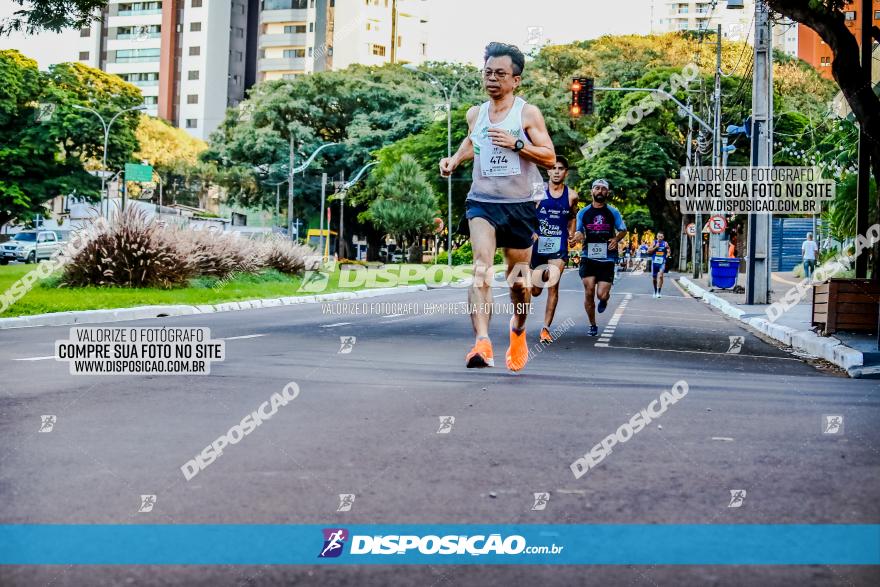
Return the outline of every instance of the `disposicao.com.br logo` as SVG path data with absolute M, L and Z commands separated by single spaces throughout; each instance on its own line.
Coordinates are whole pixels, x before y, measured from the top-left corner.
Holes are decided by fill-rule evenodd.
M 489 555 L 560 554 L 564 547 L 555 544 L 539 546 L 528 546 L 525 538 L 520 535 L 511 535 L 504 537 L 500 534 L 494 533 L 487 535 L 443 535 L 350 535 L 344 528 L 323 529 L 323 546 L 318 558 L 338 557 L 343 551 L 346 540 L 350 538 L 349 555 L 403 555 L 410 554 L 433 555 L 469 555 L 474 556 Z

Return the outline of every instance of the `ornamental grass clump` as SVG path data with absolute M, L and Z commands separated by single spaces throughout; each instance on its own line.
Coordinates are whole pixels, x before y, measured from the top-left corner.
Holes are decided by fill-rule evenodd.
M 64 285 L 77 287 L 94 286 L 147 287 L 169 288 L 186 283 L 188 279 L 196 274 L 197 266 L 188 256 L 186 248 L 181 246 L 179 234 L 147 216 L 144 211 L 130 208 L 126 211 L 118 213 L 113 224 L 101 224 L 95 227 L 84 246 L 72 255 L 65 265 L 62 281 Z

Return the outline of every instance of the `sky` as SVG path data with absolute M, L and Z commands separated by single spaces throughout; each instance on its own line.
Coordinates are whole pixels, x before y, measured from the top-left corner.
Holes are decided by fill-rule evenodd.
M 490 40 L 515 44 L 525 51 L 529 49 L 530 28 L 533 40 L 549 41 L 553 44 L 596 38 L 605 34 L 648 34 L 650 30 L 652 0 L 429 0 L 429 59 L 439 61 L 449 61 L 479 64 L 485 46 Z M 29 36 L 19 33 L 0 38 L 0 49 L 14 48 L 35 59 L 43 69 L 54 63 L 69 61 L 74 58 L 72 47 L 78 37 L 78 30 L 69 30 L 59 34 L 51 33 Z M 8 0 L 0 0 L 0 19 L 9 16 L 19 6 Z

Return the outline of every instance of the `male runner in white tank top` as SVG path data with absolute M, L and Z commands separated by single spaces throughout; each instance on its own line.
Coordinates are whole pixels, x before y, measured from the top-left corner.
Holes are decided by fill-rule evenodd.
M 474 257 L 474 282 L 469 291 L 469 307 L 476 338 L 475 345 L 466 357 L 467 368 L 494 366 L 493 349 L 487 336 L 493 299 L 491 291 L 491 270 L 496 246 L 504 249 L 511 300 L 516 311 L 510 323 L 510 345 L 506 354 L 506 366 L 513 371 L 521 371 L 528 359 L 525 326 L 531 294 L 527 280 L 534 236 L 538 231 L 536 202 L 544 198 L 543 180 L 537 166 L 551 168 L 556 160 L 555 151 L 540 110 L 513 94 L 521 84 L 525 58 L 516 46 L 492 42 L 485 49 L 484 88 L 490 99 L 481 106 L 473 106 L 467 113 L 469 133 L 455 154 L 440 161 L 440 174 L 448 177 L 462 162 L 473 159 L 473 183 L 466 202 L 467 217 Z M 510 275 L 515 269 L 518 276 L 511 280 Z

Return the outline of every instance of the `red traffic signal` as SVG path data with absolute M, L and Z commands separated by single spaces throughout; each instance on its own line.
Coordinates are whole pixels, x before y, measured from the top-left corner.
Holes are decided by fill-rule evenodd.
M 583 114 L 591 115 L 594 111 L 594 97 L 593 93 L 594 85 L 594 80 L 591 78 L 573 78 L 571 86 L 571 100 L 570 115 L 573 117 L 579 117 Z

